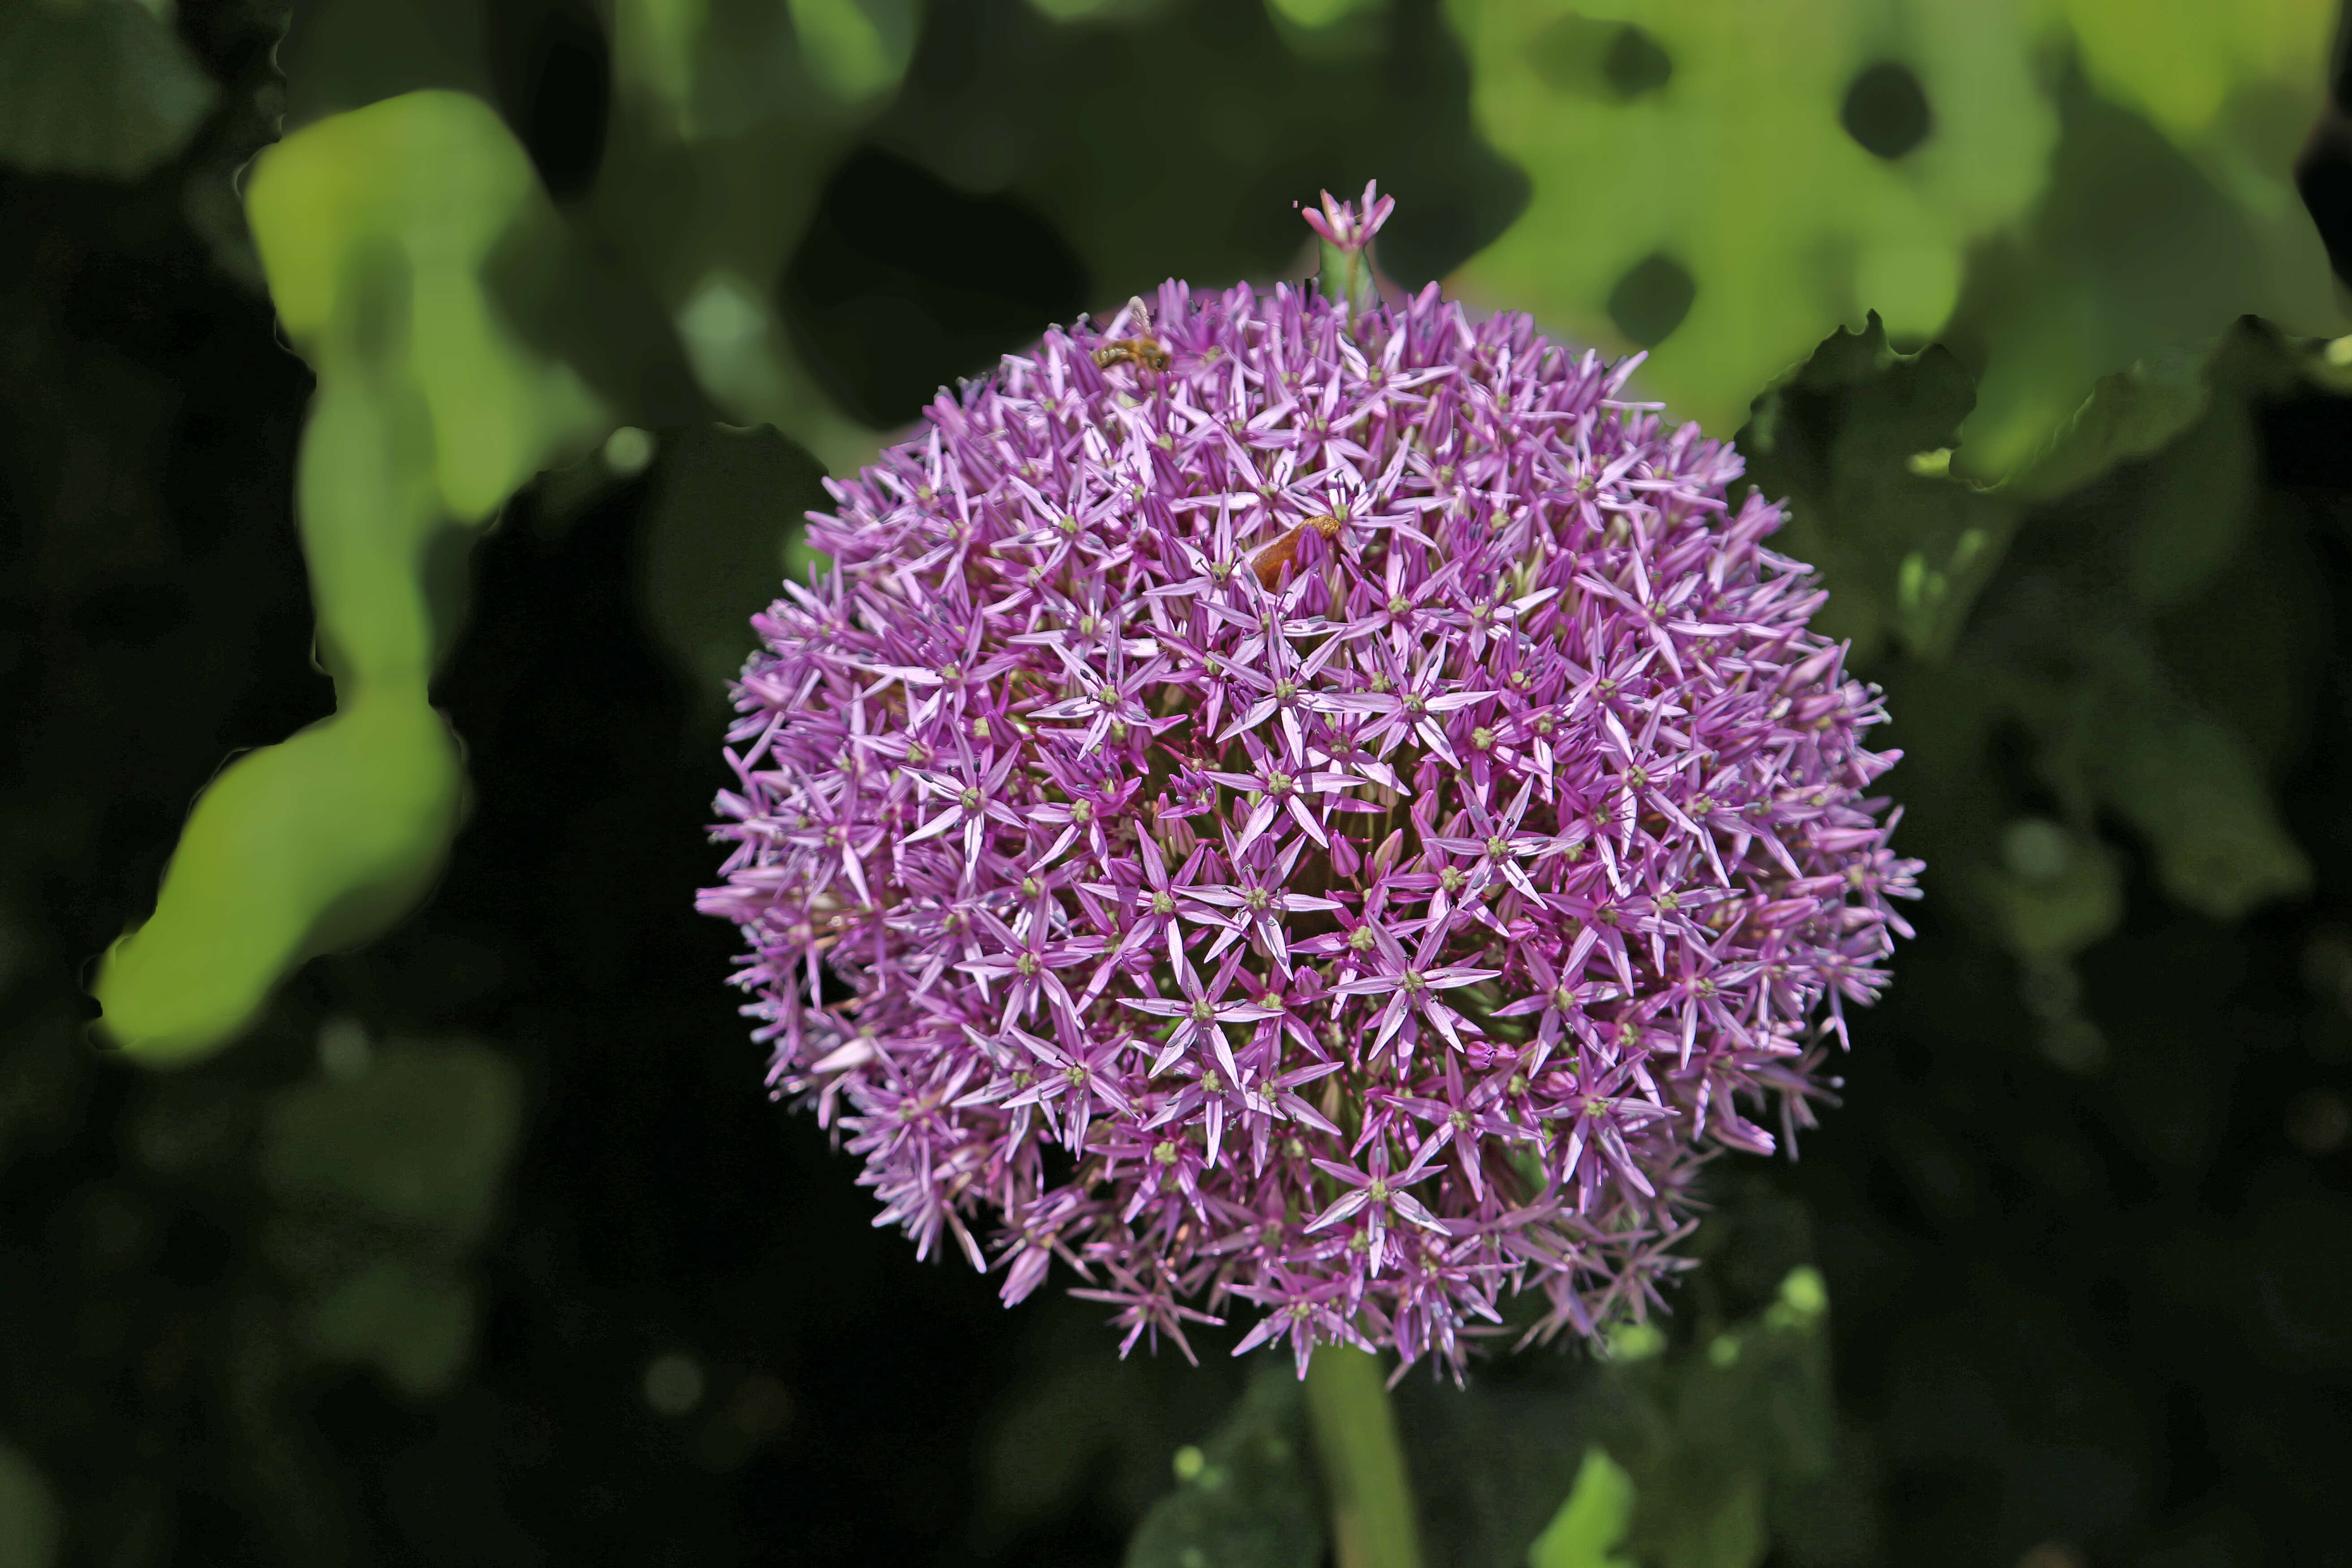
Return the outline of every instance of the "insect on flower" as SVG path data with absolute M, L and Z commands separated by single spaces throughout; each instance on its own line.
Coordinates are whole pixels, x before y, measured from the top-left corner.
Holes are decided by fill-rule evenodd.
M 1172 362 L 1167 351 L 1155 340 L 1147 336 L 1138 336 L 1114 341 L 1094 350 L 1092 357 L 1097 367 L 1107 368 L 1118 364 L 1131 364 L 1160 372 L 1168 370 Z

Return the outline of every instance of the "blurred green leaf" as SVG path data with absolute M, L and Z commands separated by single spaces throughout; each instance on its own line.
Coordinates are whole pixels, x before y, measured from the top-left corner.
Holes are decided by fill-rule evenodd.
M 1731 429 L 1758 387 L 1807 356 L 1832 329 L 1874 308 L 1897 335 L 1927 336 L 1943 327 L 1958 300 L 1968 247 L 2028 211 L 2042 187 L 2057 120 L 2034 79 L 2024 18 L 2009 4 L 1901 8 L 1863 0 L 1758 7 L 1713 0 L 1606 0 L 1568 11 L 1541 0 L 1452 0 L 1449 9 L 1472 61 L 1478 122 L 1496 146 L 1525 166 L 1536 190 L 1526 215 L 1464 271 L 1461 283 L 1478 297 L 1524 309 L 1577 341 L 1654 350 L 1635 384 L 1713 429 Z M 1865 66 L 1898 67 L 1927 107 L 1916 146 L 1893 158 L 1874 154 L 1841 123 L 1841 111 Z
M 0 162 L 38 174 L 133 179 L 179 152 L 216 97 L 215 88 L 166 20 L 135 0 L 0 0 Z
M 2318 238 L 2288 180 L 2288 166 L 2321 99 L 2331 6 L 2319 0 L 2273 0 L 2243 7 L 2168 0 L 2149 11 L 2115 0 L 2036 0 L 1968 6 L 1901 6 L 1885 0 L 1825 0 L 1759 9 L 1706 0 L 1607 0 L 1566 12 L 1538 0 L 1450 0 L 1475 69 L 1479 122 L 1535 182 L 1528 214 L 1462 274 L 1477 296 L 1532 310 L 1549 327 L 1582 342 L 1654 351 L 1633 385 L 1714 429 L 1728 427 L 1742 402 L 1829 332 L 1874 309 L 1895 338 L 1963 343 L 1981 380 L 1953 461 L 1968 478 L 1997 480 L 2031 463 L 2105 373 L 2212 334 L 2246 310 L 2329 331 L 2343 319 Z
M 1613 1549 L 1622 1540 L 1633 1512 L 1637 1494 L 1631 1479 L 1598 1445 L 1588 1447 L 1573 1489 L 1555 1516 L 1529 1549 L 1528 1558 L 1530 1568 L 1631 1568 L 1626 1559 L 1616 1555 Z
M 789 0 L 781 5 L 752 0 L 621 0 L 614 18 L 616 77 L 669 137 L 690 142 L 737 138 L 776 115 L 819 121 L 866 110 L 901 79 L 910 59 L 921 18 L 920 0 Z
M 1755 1568 L 1765 1560 L 1770 1546 L 1766 1525 L 1763 1479 L 1751 1471 L 1736 1475 L 1706 1506 L 1680 1511 L 1656 1539 L 1653 1559 L 1661 1568 Z
M 310 1080 L 282 1092 L 268 1111 L 259 1163 L 265 1184 L 282 1200 L 351 1204 L 462 1246 L 479 1240 L 488 1226 L 520 1129 L 521 1089 L 519 1074 L 502 1054 L 484 1045 L 457 1041 L 434 1044 L 394 1042 L 381 1049 L 359 1077 Z
M 1234 1416 L 1199 1448 L 1181 1450 L 1177 1461 L 1180 1486 L 1151 1508 L 1129 1540 L 1126 1568 L 1314 1568 L 1322 1561 L 1324 1536 L 1319 1499 L 1307 1479 L 1305 1403 L 1295 1370 L 1287 1360 L 1265 1356 Z
M 2285 178 L 2296 142 L 2319 104 L 2325 33 L 2315 33 L 2309 84 L 2281 113 L 2296 126 L 2294 138 L 2272 148 L 2236 184 L 2135 114 L 2100 99 L 2075 73 L 2062 77 L 2057 96 L 2064 132 L 2050 168 L 2049 188 L 2028 222 L 1977 251 L 1951 335 L 1980 358 L 1978 402 L 1955 457 L 1959 470 L 1980 481 L 2003 479 L 2032 464 L 2074 416 L 2100 377 L 2140 361 L 2158 365 L 2212 339 L 2244 313 L 2255 312 L 2301 331 L 2338 331 L 2345 317 L 2317 232 Z
M 488 1235 L 521 1131 L 520 1076 L 500 1052 L 475 1041 L 394 1041 L 370 1053 L 363 1045 L 331 1058 L 329 1073 L 280 1091 L 268 1108 L 257 1158 L 261 1183 L 278 1206 L 263 1230 L 266 1253 L 292 1289 L 294 1334 L 311 1358 L 373 1364 L 404 1395 L 423 1400 L 447 1393 L 465 1365 L 479 1310 L 466 1258 Z
M 429 887 L 460 820 L 461 775 L 456 738 L 417 689 L 363 691 L 337 713 L 280 743 L 237 758 L 199 797 L 164 875 L 153 918 L 109 949 L 95 988 L 107 1032 L 145 1063 L 164 1067 L 195 1059 L 237 1036 L 257 1017 L 280 977 L 314 953 L 363 940 L 404 915 Z
M 299 1322 L 309 1349 L 327 1359 L 363 1363 L 378 1367 L 395 1389 L 412 1398 L 429 1398 L 447 1392 L 461 1373 L 471 1344 L 477 1311 L 474 1289 L 466 1279 L 447 1271 L 401 1260 L 382 1260 L 370 1265 L 308 1306 Z
M 2310 864 L 2280 823 L 2260 765 L 2244 741 L 2222 723 L 2158 690 L 2124 689 L 2098 706 L 2081 747 L 2091 785 L 2150 840 L 2160 883 L 2177 902 L 2216 920 L 2235 921 L 2272 900 L 2305 891 L 2312 879 Z
M 61 1513 L 48 1482 L 28 1456 L 12 1446 L 0 1441 L 0 1563 L 10 1568 L 47 1568 L 57 1561 L 62 1534 Z
M 793 27 L 815 76 L 845 104 L 858 104 L 898 84 L 911 58 L 920 14 L 916 0 L 788 0 Z
M 2049 445 L 2006 482 L 2007 493 L 2032 500 L 2044 500 L 2078 489 L 2115 466 L 2150 456 L 2202 414 L 2209 405 L 2205 354 L 2200 347 L 2177 349 L 2101 377 L 2070 419 L 2051 432 Z
M 2025 858 L 2011 853 L 2002 865 L 1975 867 L 1968 885 L 1991 911 L 2006 949 L 2028 960 L 2063 959 L 2082 952 L 2111 932 L 2123 917 L 2124 897 L 2122 868 L 2114 853 L 2092 837 L 2049 824 L 2039 824 L 2056 848 L 2021 866 Z
M 281 323 L 328 383 L 349 380 L 393 417 L 421 416 L 428 446 L 402 451 L 402 466 L 430 477 L 439 512 L 465 522 L 481 521 L 557 450 L 584 447 L 603 428 L 604 412 L 570 366 L 532 354 L 500 315 L 482 281 L 495 252 L 520 230 L 552 250 L 562 244 L 561 226 L 526 157 L 492 109 L 466 94 L 421 90 L 307 126 L 262 155 L 247 184 L 248 210 Z M 370 531 L 430 530 L 441 521 L 406 496 Z
M 369 939 L 405 914 L 430 885 L 460 819 L 463 780 L 455 739 L 429 702 L 425 687 L 454 616 L 430 595 L 427 568 L 446 528 L 484 521 L 530 474 L 592 441 L 611 419 L 572 368 L 527 348 L 499 314 L 484 281 L 494 254 L 517 243 L 559 248 L 564 236 L 523 153 L 488 106 L 457 93 L 418 92 L 314 123 L 263 153 L 247 185 L 248 213 L 281 322 L 320 374 L 300 461 L 298 504 L 323 657 L 338 685 L 338 714 L 288 742 L 238 760 L 198 800 L 164 879 L 153 920 L 110 950 L 96 986 L 109 1034 L 135 1055 L 157 1065 L 194 1059 L 244 1030 L 284 973 L 316 952 Z
M 2336 8 L 2332 0 L 2238 0 L 2221 6 L 2200 0 L 2039 0 L 2042 12 L 2068 27 L 2086 74 L 2104 97 L 2143 115 L 2178 142 L 2190 146 L 2225 132 L 2225 117 L 2245 99 L 2274 91 L 2306 96 L 2317 83 Z

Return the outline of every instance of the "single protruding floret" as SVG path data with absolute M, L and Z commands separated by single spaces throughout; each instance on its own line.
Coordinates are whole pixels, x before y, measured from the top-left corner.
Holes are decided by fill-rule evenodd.
M 1688 1225 L 1695 1168 L 1717 1149 L 1768 1152 L 1811 1121 L 1829 1039 L 1876 990 L 1917 868 L 1886 847 L 1893 819 L 1869 789 L 1895 756 L 1863 748 L 1881 702 L 1806 624 L 1823 596 L 1802 567 L 1767 548 L 1781 512 L 1750 489 L 1733 449 L 1620 395 L 1633 366 L 1548 342 L 1522 315 L 1474 321 L 1435 290 L 1358 311 L 1289 288 L 1202 294 L 1173 281 L 1108 321 L 1061 330 L 927 412 L 925 428 L 844 484 L 808 537 L 833 563 L 756 620 L 765 648 L 742 673 L 718 835 L 733 848 L 703 909 L 740 923 L 751 950 L 738 975 L 773 1057 L 771 1082 L 845 1135 L 884 1210 L 928 1255 L 950 1240 L 1018 1301 L 1062 1259 L 1137 1338 L 1244 1306 L 1258 1315 L 1244 1342 L 1357 1343 L 1458 1366 L 1514 1292 L 1539 1291 L 1538 1338 L 1645 1312 Z M 1388 202 L 1308 215 L 1326 242 L 1360 253 Z

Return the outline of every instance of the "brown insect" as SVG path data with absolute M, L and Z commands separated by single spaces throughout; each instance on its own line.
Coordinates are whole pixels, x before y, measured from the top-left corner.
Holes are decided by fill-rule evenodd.
M 1151 337 L 1140 336 L 1112 341 L 1094 351 L 1093 358 L 1098 367 L 1108 368 L 1115 364 L 1129 363 L 1156 371 L 1167 371 L 1171 362 L 1168 352 Z
M 1251 563 L 1263 586 L 1270 590 L 1276 586 L 1282 569 L 1295 560 L 1304 531 L 1311 527 L 1326 542 L 1336 539 L 1342 528 L 1341 521 L 1328 514 L 1307 520 L 1260 552 Z

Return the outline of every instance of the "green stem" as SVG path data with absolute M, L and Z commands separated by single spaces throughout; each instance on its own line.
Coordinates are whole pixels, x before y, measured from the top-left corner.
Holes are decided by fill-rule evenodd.
M 1337 1568 L 1421 1568 L 1422 1561 L 1406 1469 L 1380 1360 L 1371 1353 L 1328 1344 L 1315 1350 L 1307 1376 L 1307 1393 L 1318 1451 L 1330 1501 Z
M 1369 256 L 1364 249 L 1345 250 L 1326 240 L 1319 243 L 1318 287 L 1324 297 L 1345 308 L 1350 331 L 1356 315 L 1370 306 L 1374 295 Z

